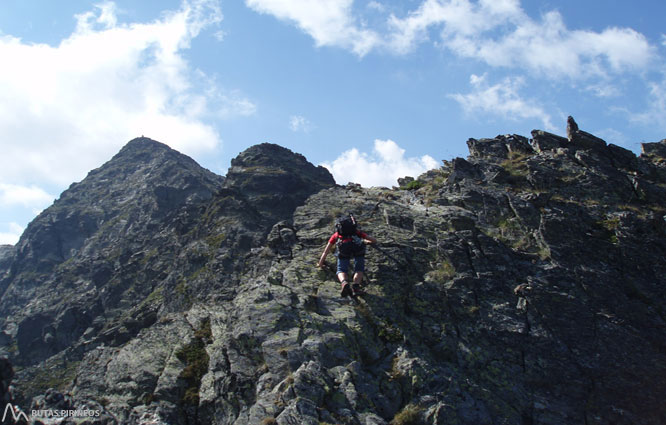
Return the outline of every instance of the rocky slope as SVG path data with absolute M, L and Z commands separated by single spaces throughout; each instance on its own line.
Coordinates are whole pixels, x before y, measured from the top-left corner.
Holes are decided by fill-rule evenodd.
M 401 180 L 401 189 L 336 186 L 328 171 L 277 145 L 259 144 L 238 155 L 225 179 L 200 168 L 190 159 L 154 141 L 136 138 L 109 162 L 72 187 L 30 225 L 16 247 L 3 249 L 0 258 L 0 344 L 15 367 L 16 403 L 26 408 L 98 408 L 102 413 L 93 423 L 124 424 L 569 424 L 666 424 L 666 408 L 660 396 L 666 393 L 666 230 L 666 141 L 644 145 L 641 157 L 581 131 L 569 140 L 536 130 L 530 139 L 515 135 L 468 141 L 471 156 L 453 160 L 417 178 Z M 367 231 L 381 242 L 368 252 L 367 294 L 360 300 L 341 299 L 333 272 L 314 268 L 337 216 L 352 210 Z

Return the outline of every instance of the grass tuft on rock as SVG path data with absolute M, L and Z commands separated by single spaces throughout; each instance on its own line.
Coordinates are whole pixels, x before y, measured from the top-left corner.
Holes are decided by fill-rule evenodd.
M 202 379 L 208 369 L 209 359 L 205 346 L 211 342 L 212 336 L 209 319 L 205 319 L 195 331 L 193 340 L 189 343 L 179 349 L 176 353 L 176 357 L 187 365 L 178 377 L 184 380 L 186 384 L 181 400 L 182 404 L 197 406 L 199 403 L 199 391 Z

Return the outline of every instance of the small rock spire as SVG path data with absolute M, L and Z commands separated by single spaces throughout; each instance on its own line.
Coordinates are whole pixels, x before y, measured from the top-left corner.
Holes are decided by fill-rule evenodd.
M 577 124 L 572 116 L 568 116 L 567 121 L 566 133 L 568 141 L 571 142 L 575 133 L 578 132 L 579 129 Z

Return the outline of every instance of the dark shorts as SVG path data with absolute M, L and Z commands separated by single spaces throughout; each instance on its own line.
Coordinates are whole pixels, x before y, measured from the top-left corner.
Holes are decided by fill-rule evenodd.
M 348 273 L 351 258 L 342 258 L 338 257 L 337 264 L 337 273 Z M 365 268 L 365 256 L 354 257 L 354 272 L 364 272 Z

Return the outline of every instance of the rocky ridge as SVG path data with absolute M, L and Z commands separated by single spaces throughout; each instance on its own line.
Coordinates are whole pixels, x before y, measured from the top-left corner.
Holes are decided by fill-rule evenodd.
M 21 406 L 100 409 L 96 423 L 165 424 L 563 424 L 657 424 L 666 422 L 666 409 L 659 395 L 666 393 L 665 285 L 666 141 L 644 144 L 641 157 L 580 130 L 570 140 L 537 130 L 530 139 L 515 135 L 467 141 L 471 156 L 445 161 L 443 166 L 391 189 L 336 185 L 328 171 L 285 149 L 271 144 L 256 145 L 235 158 L 225 179 L 200 168 L 190 159 L 150 139 L 135 139 L 109 162 L 72 187 L 30 225 L 16 247 L 3 249 L 0 259 L 0 344 L 16 367 L 15 381 Z M 381 242 L 368 252 L 367 295 L 356 302 L 340 298 L 334 273 L 314 267 L 337 216 L 352 210 L 367 231 Z

